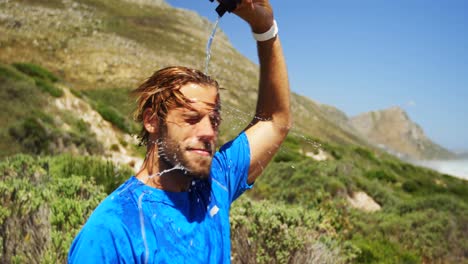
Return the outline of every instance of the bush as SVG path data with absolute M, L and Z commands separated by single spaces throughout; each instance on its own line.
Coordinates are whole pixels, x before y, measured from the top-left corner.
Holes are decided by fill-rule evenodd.
M 288 135 L 282 144 L 282 146 L 283 146 L 291 150 L 299 151 L 300 147 L 300 143 L 298 138 L 294 137 L 295 136 Z
M 127 88 L 108 88 L 104 89 L 88 89 L 81 92 L 93 101 L 93 108 L 98 112 L 99 112 L 104 119 L 110 122 L 123 131 L 129 134 L 137 134 L 141 128 L 140 125 L 133 121 L 132 117 L 132 113 L 135 107 L 134 102 L 131 101 L 129 93 L 131 89 Z
M 50 134 L 46 129 L 42 122 L 36 118 L 30 117 L 9 129 L 9 134 L 15 139 L 16 139 L 25 151 L 25 152 L 33 154 L 39 154 L 48 153 L 50 141 L 52 140 L 52 136 Z
M 304 159 L 304 158 L 301 154 L 296 151 L 285 150 L 284 148 L 281 148 L 274 157 L 273 161 L 276 162 L 296 162 Z
M 231 224 L 233 260 L 240 263 L 344 263 L 343 257 L 348 253 L 338 242 L 336 232 L 329 220 L 318 210 L 307 210 L 299 206 L 287 206 L 277 202 L 259 201 L 255 202 L 245 198 L 241 198 L 235 202 L 231 211 Z
M 134 173 L 132 169 L 126 166 L 115 165 L 115 164 L 108 160 L 105 161 L 96 157 L 86 157 L 78 156 L 76 157 L 68 155 L 61 155 L 51 160 L 50 169 L 52 175 L 59 175 L 64 178 L 67 178 L 73 175 L 81 175 L 86 179 L 94 179 L 98 185 L 102 185 L 106 193 L 110 193 L 126 180 Z
M 373 162 L 375 163 L 379 163 L 379 162 L 371 151 L 368 150 L 361 147 L 356 147 L 353 151 L 361 157 L 368 160 Z
M 321 147 L 327 152 L 330 153 L 335 160 L 341 160 L 343 157 L 343 151 L 342 147 L 326 142 L 320 142 Z
M 417 197 L 405 202 L 398 206 L 398 210 L 401 215 L 413 212 L 431 209 L 435 209 L 440 212 L 444 211 L 448 213 L 461 214 L 468 211 L 468 205 L 462 202 L 450 195 L 444 194 L 435 194 L 428 197 Z
M 35 80 L 36 86 L 42 90 L 42 91 L 47 93 L 54 97 L 59 97 L 63 96 L 64 93 L 63 90 L 55 86 L 51 83 L 48 81 L 41 79 L 37 78 L 33 79 Z
M 82 92 L 78 90 L 73 88 L 69 88 L 70 92 L 75 96 L 81 99 L 85 98 L 84 97 Z
M 407 251 L 401 248 L 396 244 L 384 239 L 365 239 L 362 237 L 358 236 L 353 239 L 353 244 L 359 248 L 359 252 L 358 256 L 355 260 L 356 263 L 386 263 L 391 264 L 395 263 L 416 264 L 421 263 L 421 259 L 416 254 Z
M 73 239 L 85 220 L 105 196 L 103 189 L 92 181 L 84 181 L 83 177 L 73 175 L 64 179 L 60 175 L 51 175 L 48 170 L 49 158 L 35 158 L 23 155 L 17 155 L 0 162 L 0 212 L 0 236 L 3 240 L 0 244 L 0 263 L 18 263 L 65 263 L 68 250 Z
M 340 181 L 337 179 L 332 178 L 325 183 L 325 190 L 333 196 L 337 196 L 341 194 L 345 194 L 347 193 L 347 189 L 345 185 Z
M 56 82 L 60 79 L 52 73 L 38 65 L 37 65 L 30 63 L 14 63 L 13 66 L 20 71 L 36 79 L 40 79 L 46 81 L 52 82 Z
M 131 125 L 127 123 L 126 119 L 114 108 L 113 107 L 98 103 L 98 104 L 95 105 L 95 110 L 101 115 L 103 119 L 110 122 L 120 129 L 126 133 L 130 134 L 134 132 Z
M 21 72 L 16 69 L 16 68 L 6 65 L 0 63 L 0 78 L 2 79 L 8 79 L 16 81 L 29 80 L 30 80 L 30 78 Z
M 417 191 L 420 187 L 418 183 L 416 181 L 412 180 L 406 180 L 402 185 L 402 189 L 407 192 L 409 193 L 413 193 Z
M 399 203 L 399 199 L 395 193 L 392 188 L 383 184 L 377 180 L 371 180 L 364 178 L 360 178 L 357 183 L 359 188 L 363 190 L 370 196 L 380 205 L 385 208 L 391 208 Z
M 83 121 L 77 121 L 74 125 L 77 127 L 78 131 L 63 132 L 55 128 L 54 122 L 50 116 L 42 112 L 38 112 L 34 114 L 38 117 L 29 117 L 10 127 L 8 131 L 10 136 L 21 146 L 23 154 L 26 153 L 38 155 L 42 154 L 47 155 L 53 155 L 72 150 L 77 151 L 82 154 L 100 154 L 105 153 L 101 143 L 97 141 L 93 133 L 89 130 L 89 126 Z
M 380 181 L 390 182 L 391 183 L 395 183 L 397 180 L 396 176 L 391 172 L 384 170 L 379 169 L 377 170 L 371 170 L 366 172 L 365 175 L 367 177 L 371 179 L 376 179 Z

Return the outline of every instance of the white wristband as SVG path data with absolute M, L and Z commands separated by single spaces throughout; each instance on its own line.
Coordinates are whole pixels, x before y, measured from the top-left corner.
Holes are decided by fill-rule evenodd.
M 277 25 L 276 20 L 273 20 L 273 24 L 271 28 L 269 30 L 265 32 L 260 34 L 252 33 L 255 40 L 260 42 L 269 40 L 277 36 L 278 32 L 278 28 Z

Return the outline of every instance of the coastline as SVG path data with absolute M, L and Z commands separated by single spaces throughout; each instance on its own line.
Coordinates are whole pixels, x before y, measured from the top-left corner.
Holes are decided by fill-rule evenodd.
M 457 159 L 453 160 L 429 160 L 409 161 L 410 163 L 435 170 L 441 173 L 450 175 L 461 179 L 468 180 L 468 159 Z

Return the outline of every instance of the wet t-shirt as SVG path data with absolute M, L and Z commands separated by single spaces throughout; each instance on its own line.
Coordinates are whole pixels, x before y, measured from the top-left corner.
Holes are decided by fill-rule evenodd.
M 242 132 L 236 139 L 226 144 L 215 154 L 211 167 L 210 177 L 205 180 L 194 180 L 188 192 L 168 192 L 148 186 L 133 176 L 112 193 L 97 207 L 73 242 L 69 254 L 68 263 L 230 263 L 230 236 L 229 211 L 231 203 L 247 189 L 252 188 L 247 182 L 250 159 L 250 151 L 246 134 Z

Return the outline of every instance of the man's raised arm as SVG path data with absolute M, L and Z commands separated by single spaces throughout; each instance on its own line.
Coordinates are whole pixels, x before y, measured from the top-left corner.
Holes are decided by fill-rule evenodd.
M 259 92 L 255 117 L 246 130 L 251 152 L 251 159 L 248 180 L 249 184 L 253 183 L 258 175 L 260 175 L 264 168 L 272 158 L 285 138 L 292 124 L 292 120 L 290 110 L 290 92 L 286 66 L 279 38 L 278 36 L 268 40 L 257 42 L 259 60 L 260 62 L 260 73 Z M 235 13 L 249 23 L 254 33 L 263 33 L 268 31 L 274 25 L 274 18 L 272 9 L 268 0 L 244 0 Z

